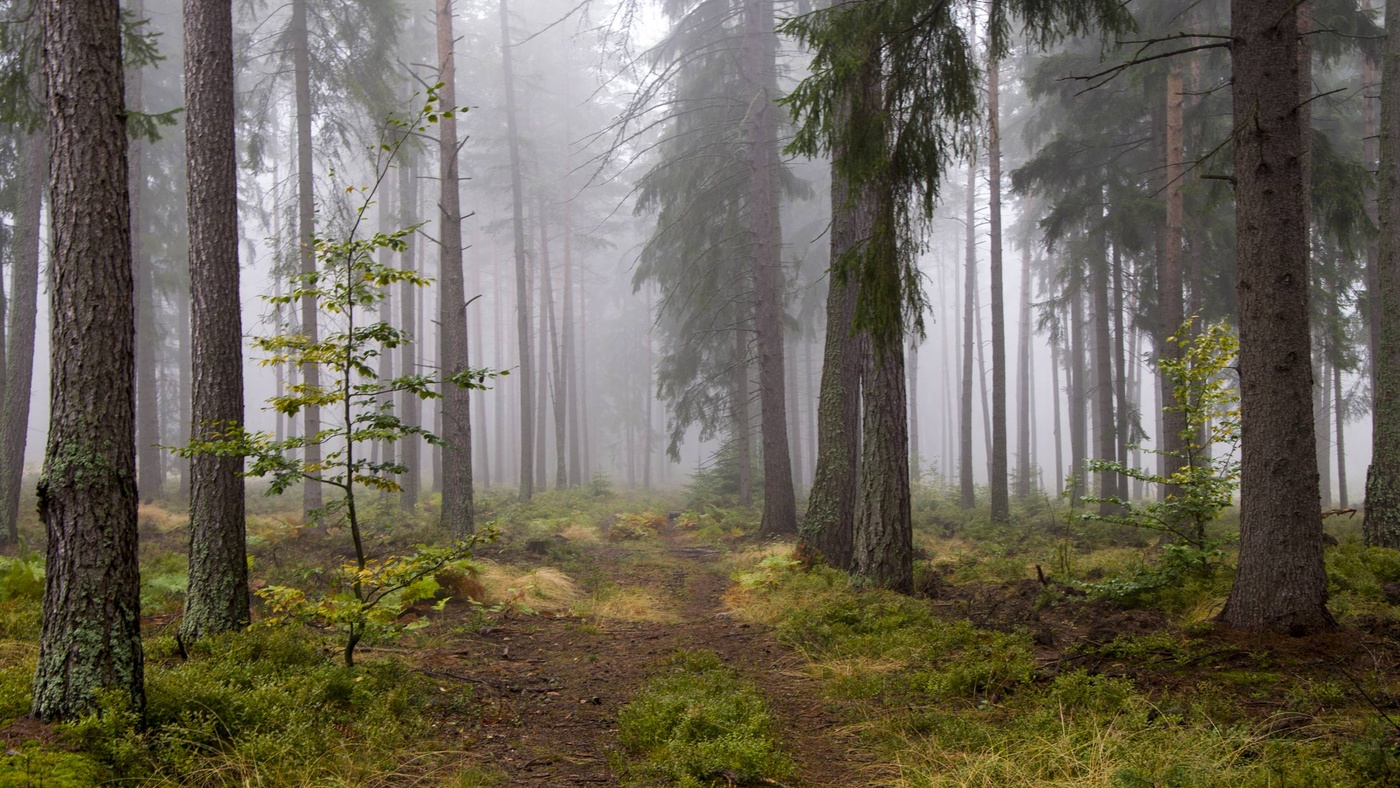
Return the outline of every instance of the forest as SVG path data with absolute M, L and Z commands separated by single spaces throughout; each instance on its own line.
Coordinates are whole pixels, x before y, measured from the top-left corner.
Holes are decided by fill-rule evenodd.
M 1400 33 L 1384 0 L 0 0 L 0 786 L 268 786 L 1400 786 Z

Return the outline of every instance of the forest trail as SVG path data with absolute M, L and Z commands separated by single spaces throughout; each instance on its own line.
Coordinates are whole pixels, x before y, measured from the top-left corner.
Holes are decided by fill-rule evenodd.
M 681 620 L 674 623 L 599 623 L 575 617 L 511 616 L 468 635 L 456 636 L 450 646 L 422 655 L 421 666 L 443 692 L 460 692 L 469 683 L 477 706 L 474 718 L 464 717 L 459 737 L 478 763 L 504 775 L 506 785 L 532 786 L 619 785 L 618 762 L 627 757 L 618 740 L 617 713 L 677 649 L 711 649 L 730 666 L 761 689 L 779 728 L 780 741 L 798 765 L 798 774 L 780 784 L 790 786 L 855 786 L 869 782 L 860 776 L 861 764 L 831 709 L 823 708 L 817 683 L 800 672 L 801 658 L 778 642 L 767 628 L 735 620 L 726 613 L 721 598 L 731 582 L 713 550 L 681 547 L 670 533 L 662 533 L 669 560 L 637 575 L 636 566 L 627 566 L 628 547 L 616 546 L 600 553 L 598 572 L 615 579 L 638 580 L 676 601 Z

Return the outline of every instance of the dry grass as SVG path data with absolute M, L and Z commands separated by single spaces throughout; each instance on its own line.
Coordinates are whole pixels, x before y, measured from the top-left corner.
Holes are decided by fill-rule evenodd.
M 657 596 L 646 589 L 634 587 L 614 587 L 596 593 L 579 603 L 574 610 L 581 615 L 590 616 L 601 621 L 614 621 L 634 623 L 674 623 L 680 620 L 679 615 Z
M 581 545 L 595 545 L 601 543 L 602 540 L 597 527 L 577 522 L 571 522 L 559 531 L 559 535 L 569 540 L 573 543 Z
M 138 520 L 139 526 L 143 531 L 147 530 L 162 534 L 167 534 L 186 527 L 188 523 L 188 514 L 181 512 L 171 512 L 155 504 L 139 504 L 138 513 Z
M 558 615 L 571 613 L 574 607 L 585 595 L 576 581 L 560 570 L 550 567 L 542 567 L 524 572 L 509 566 L 483 561 L 478 563 L 479 579 L 485 590 L 485 602 L 525 609 L 539 613 Z

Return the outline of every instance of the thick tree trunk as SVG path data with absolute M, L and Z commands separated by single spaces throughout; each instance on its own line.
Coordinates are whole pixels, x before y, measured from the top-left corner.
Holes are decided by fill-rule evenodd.
M 972 411 L 974 370 L 974 306 L 976 298 L 975 193 L 975 173 L 976 165 L 975 156 L 968 161 L 965 219 L 965 257 L 962 325 L 961 378 L 959 421 L 960 452 L 959 459 L 960 507 L 967 509 L 975 507 L 976 503 L 973 463 Z
M 141 644 L 134 413 L 134 315 L 128 196 L 127 135 L 123 120 L 122 23 L 117 0 L 44 0 L 40 5 L 47 92 L 52 241 L 50 425 L 43 472 L 38 485 L 38 509 L 47 531 L 45 586 L 38 663 L 32 687 L 32 713 L 41 720 L 70 719 L 93 709 L 99 689 L 122 696 L 138 719 L 144 715 L 143 656 Z
M 913 589 L 912 532 L 907 454 L 908 447 L 902 336 L 896 336 L 885 347 L 876 347 L 866 358 L 867 366 L 863 401 L 861 478 L 856 518 L 852 572 L 873 585 L 907 593 Z
M 439 293 L 439 372 L 443 376 L 442 397 L 439 401 L 443 424 L 442 495 L 441 524 L 455 538 L 463 538 L 475 532 L 472 466 L 471 403 L 470 390 L 446 380 L 465 371 L 469 368 L 468 344 L 463 273 L 457 122 L 455 111 L 440 116 L 439 141 L 440 196 Z M 441 103 L 445 111 L 455 108 L 455 38 L 453 34 L 453 0 L 436 0 L 436 31 Z
M 533 494 L 535 423 L 532 412 L 534 387 L 530 342 L 530 298 L 527 283 L 523 205 L 522 163 L 520 158 L 509 21 L 508 0 L 500 0 L 499 6 L 502 42 L 502 66 L 504 78 L 507 136 L 512 187 L 512 221 L 517 293 L 517 325 L 519 360 L 518 380 L 520 388 L 520 500 L 529 501 Z
M 414 333 L 411 341 L 403 343 L 400 347 L 400 362 L 401 374 L 417 374 L 419 370 L 418 349 L 423 337 L 417 332 L 418 316 L 417 302 L 420 288 L 410 281 L 401 285 L 400 299 L 401 319 L 403 329 Z M 415 436 L 402 444 L 400 461 L 405 469 L 400 480 L 400 509 L 411 513 L 416 507 L 422 484 L 422 458 L 421 447 Z M 400 224 L 405 227 L 418 225 L 418 172 L 414 160 L 401 161 L 398 177 Z M 422 400 L 412 392 L 401 392 L 398 415 L 405 425 L 417 427 L 422 425 Z M 404 270 L 417 271 L 417 236 L 408 236 L 401 255 L 400 265 Z
M 989 489 L 992 522 L 1006 522 L 1010 517 L 1008 478 L 1008 446 L 1005 319 L 1002 242 L 998 64 L 992 61 L 988 66 L 988 99 L 989 133 L 988 156 L 989 178 L 991 351 L 992 358 L 991 407 L 992 436 L 991 440 Z
M 193 438 L 208 441 L 241 428 L 243 421 L 242 341 L 239 278 L 232 0 L 184 0 L 186 138 L 193 387 L 192 396 Z M 242 630 L 250 621 L 242 458 L 199 453 L 191 458 L 189 585 L 180 634 L 191 640 L 207 634 Z
M 298 169 L 298 240 L 300 271 L 305 276 L 314 275 L 317 265 L 314 252 L 315 216 L 309 45 L 307 19 L 307 0 L 292 0 L 292 21 Z M 321 429 L 319 405 L 312 404 L 303 409 L 303 434 L 307 439 L 302 462 L 313 466 L 321 464 L 322 448 L 315 440 Z M 316 298 L 309 294 L 301 299 L 302 332 L 310 343 L 318 342 L 318 314 Z M 307 481 L 303 486 L 303 508 L 308 523 L 323 505 L 323 496 L 320 484 Z M 305 364 L 300 369 L 306 389 L 313 391 L 320 387 L 320 370 L 317 364 Z
M 19 502 L 22 489 L 32 385 L 38 299 L 39 266 L 42 211 L 47 170 L 46 137 L 40 129 L 24 137 L 21 153 L 21 164 L 24 180 L 14 238 L 14 251 L 10 298 L 5 335 L 6 373 L 3 384 L 3 409 L 0 416 L 0 492 L 4 497 L 0 502 L 0 541 L 14 543 L 18 541 Z
M 784 299 L 778 183 L 781 172 L 777 127 L 776 52 L 773 0 L 744 0 L 744 31 L 740 54 L 747 92 L 748 202 L 753 254 L 754 304 L 764 480 L 764 510 L 760 527 L 761 535 L 787 535 L 797 533 L 795 500 L 788 440 L 784 367 Z
M 1294 0 L 1235 0 L 1231 1 L 1235 143 L 1236 206 L 1242 436 L 1239 563 L 1235 582 L 1220 619 L 1237 629 L 1305 634 L 1335 626 L 1326 608 L 1327 582 L 1324 565 L 1311 403 L 1312 373 L 1309 361 L 1309 275 L 1305 207 L 1309 197 L 1303 162 L 1312 137 L 1300 119 L 1299 86 L 1310 62 L 1299 57 L 1298 6 Z
M 861 439 L 860 435 L 862 383 L 869 346 L 865 338 L 852 331 L 860 283 L 840 271 L 841 262 L 871 241 L 875 219 L 873 194 L 852 191 L 840 173 L 844 152 L 839 146 L 833 153 L 831 193 L 830 275 L 826 309 L 826 326 L 818 405 L 816 461 L 808 508 L 800 532 L 801 539 L 833 567 L 850 570 L 854 567 L 854 534 Z M 865 64 L 860 92 L 840 98 L 838 123 L 848 123 L 852 115 L 876 110 L 879 93 L 879 70 L 873 58 Z
M 1363 534 L 1366 545 L 1400 549 L 1400 35 L 1389 35 L 1381 65 L 1379 167 L 1377 181 L 1379 225 L 1380 229 L 1376 273 L 1377 297 L 1372 316 L 1378 335 L 1377 350 L 1372 362 L 1374 375 L 1372 458 L 1366 481 Z M 1386 22 L 1388 33 L 1400 29 L 1400 7 L 1387 3 Z

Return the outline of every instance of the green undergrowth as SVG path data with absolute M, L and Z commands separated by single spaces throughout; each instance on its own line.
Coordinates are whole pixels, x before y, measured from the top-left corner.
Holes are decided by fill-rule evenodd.
M 728 598 L 740 617 L 773 625 L 781 639 L 807 658 L 808 670 L 860 735 L 896 773 L 890 784 L 901 786 L 1265 786 L 1400 785 L 1400 752 L 1393 730 L 1341 676 L 1304 675 L 1298 664 L 1169 632 L 1124 635 L 1109 643 L 1072 648 L 1050 659 L 1038 654 L 1029 632 L 983 630 L 925 600 L 854 587 L 845 575 L 822 567 L 805 571 L 795 562 L 766 559 L 744 570 Z M 1383 676 L 1368 676 L 1370 699 L 1393 699 L 1397 688 Z
M 620 765 L 627 784 L 638 785 L 704 786 L 745 784 L 778 781 L 792 773 L 794 766 L 777 741 L 772 717 L 757 687 L 739 678 L 713 651 L 679 651 L 668 659 L 662 674 L 648 681 L 637 697 L 618 713 L 619 740 L 635 758 Z
M 147 646 L 147 715 L 145 728 L 116 699 L 104 699 L 99 713 L 57 728 L 63 749 L 29 747 L 0 761 L 0 785 L 89 785 L 114 778 L 128 784 L 219 786 L 266 785 L 360 785 L 415 780 L 435 784 L 457 768 L 439 743 L 433 713 L 447 704 L 465 708 L 471 697 L 458 687 L 448 695 L 437 691 L 403 662 L 392 660 L 369 661 L 353 669 L 342 666 L 303 631 L 254 629 L 248 632 L 202 639 L 191 648 L 188 661 L 177 658 L 170 638 L 155 638 Z M 0 709 L 6 717 L 27 711 L 27 680 L 22 707 L 13 701 L 11 670 L 0 670 Z

